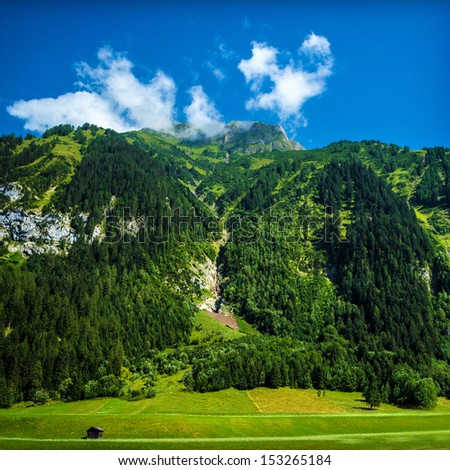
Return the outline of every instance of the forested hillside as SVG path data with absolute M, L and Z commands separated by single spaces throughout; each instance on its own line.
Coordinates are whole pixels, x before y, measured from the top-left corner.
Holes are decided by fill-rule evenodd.
M 0 237 L 0 405 L 5 407 L 22 400 L 44 401 L 49 398 L 69 400 L 99 396 L 128 396 L 128 373 L 138 377 L 141 385 L 133 390 L 133 398 L 153 395 L 152 387 L 160 375 L 184 370 L 185 389 L 203 392 L 233 387 L 241 389 L 284 386 L 378 393 L 383 401 L 431 408 L 438 394 L 450 397 L 450 150 L 439 147 L 414 151 L 374 141 L 334 143 L 322 149 L 303 150 L 270 125 L 253 125 L 248 136 L 242 129 L 230 140 L 191 141 L 146 130 L 121 134 L 86 124 L 78 129 L 63 124 L 45 132 L 41 138 L 6 136 L 0 137 Z M 213 329 L 209 316 L 235 318 L 241 332 L 232 332 L 218 322 Z

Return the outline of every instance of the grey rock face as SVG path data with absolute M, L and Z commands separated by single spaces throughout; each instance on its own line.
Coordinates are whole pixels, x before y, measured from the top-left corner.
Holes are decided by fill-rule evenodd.
M 14 241 L 22 242 L 39 241 L 50 243 L 65 242 L 72 244 L 76 241 L 77 236 L 70 225 L 70 218 L 66 215 L 47 215 L 41 217 L 31 213 L 27 213 L 19 210 L 12 210 L 0 214 L 0 238 L 9 238 Z
M 7 198 L 8 198 L 10 202 L 14 202 L 22 198 L 23 194 L 21 185 L 17 183 L 9 183 L 5 185 L 0 185 L 0 194 L 1 194 Z

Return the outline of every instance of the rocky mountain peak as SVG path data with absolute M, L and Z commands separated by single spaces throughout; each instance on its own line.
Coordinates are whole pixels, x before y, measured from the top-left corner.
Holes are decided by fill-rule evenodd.
M 288 138 L 283 128 L 279 125 L 266 124 L 261 122 L 241 121 L 232 121 L 225 125 L 222 132 L 212 137 L 208 137 L 200 130 L 192 128 L 188 123 L 179 123 L 175 126 L 174 131 L 175 135 L 185 142 L 206 144 L 215 143 L 228 152 L 247 154 L 276 150 L 304 150 L 304 147 L 297 142 Z
M 249 154 L 263 151 L 280 150 L 304 150 L 304 147 L 297 142 L 288 138 L 283 128 L 279 125 L 275 125 L 258 122 L 231 121 L 225 128 L 223 136 L 218 137 L 215 139 L 229 151 Z

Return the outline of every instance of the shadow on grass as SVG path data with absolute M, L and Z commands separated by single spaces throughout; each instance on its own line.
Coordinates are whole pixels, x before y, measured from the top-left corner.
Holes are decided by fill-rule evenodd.
M 401 410 L 418 411 L 428 411 L 424 409 L 416 406 L 408 405 L 395 405 L 396 408 Z M 374 411 L 379 410 L 379 406 L 372 409 L 366 405 L 367 406 L 353 406 L 352 409 L 354 409 L 366 411 Z M 364 399 L 356 399 L 353 401 L 361 403 L 366 403 Z
M 375 411 L 379 408 L 372 408 L 372 409 L 366 405 L 367 406 L 353 406 L 352 409 L 355 409 L 365 411 Z M 367 402 L 363 399 L 356 399 L 353 401 L 361 403 L 365 403 Z

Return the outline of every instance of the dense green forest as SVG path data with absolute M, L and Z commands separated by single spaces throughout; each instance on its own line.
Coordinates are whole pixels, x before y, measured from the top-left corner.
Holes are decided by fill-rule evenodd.
M 1 221 L 4 227 L 0 251 L 0 406 L 5 407 L 26 399 L 40 403 L 51 397 L 67 400 L 123 394 L 124 369 L 143 378 L 142 396 L 150 396 L 156 376 L 185 370 L 183 382 L 186 390 L 202 392 L 234 387 L 240 389 L 283 386 L 365 392 L 374 404 L 379 401 L 430 408 L 438 395 L 450 397 L 450 150 L 438 147 L 414 151 L 376 141 L 341 141 L 317 150 L 262 150 L 255 154 L 229 151 L 220 140 L 193 144 L 150 131 L 121 134 L 86 124 L 77 129 L 65 124 L 46 131 L 41 138 L 6 136 L 0 138 Z M 246 326 L 234 340 L 225 334 L 193 341 L 197 315 L 205 297 L 217 296 L 217 302 Z M 47 217 L 69 217 L 74 243 L 49 241 L 46 229 L 40 230 L 43 238 L 27 249 L 7 220 L 12 215 L 41 222 Z M 213 275 L 206 266 L 215 266 Z

